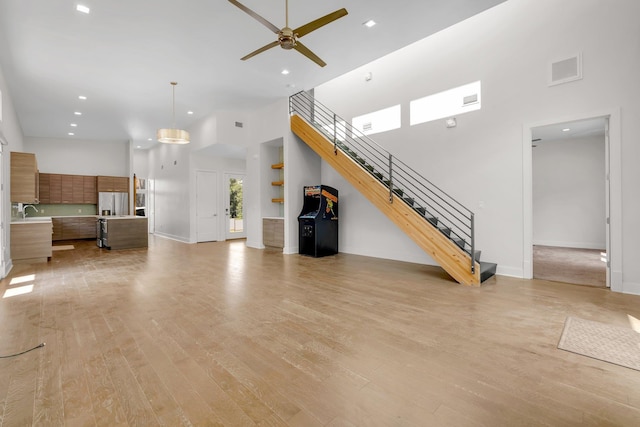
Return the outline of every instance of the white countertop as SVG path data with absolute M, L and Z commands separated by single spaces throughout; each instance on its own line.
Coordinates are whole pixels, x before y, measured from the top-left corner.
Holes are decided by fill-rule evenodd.
M 25 218 L 12 218 L 11 220 L 11 224 L 22 224 L 47 223 L 51 223 L 53 218 L 49 217 L 27 217 Z
M 126 219 L 146 219 L 148 218 L 143 216 L 129 215 L 110 215 L 108 216 L 98 216 L 99 219 L 117 220 Z

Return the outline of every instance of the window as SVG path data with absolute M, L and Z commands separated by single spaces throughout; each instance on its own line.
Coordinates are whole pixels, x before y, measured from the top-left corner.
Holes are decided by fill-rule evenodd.
M 352 123 L 353 128 L 361 132 L 365 135 L 369 135 L 400 128 L 401 126 L 401 105 L 395 105 L 395 106 L 380 110 L 357 117 L 353 118 Z
M 481 109 L 481 82 L 477 81 L 472 83 L 451 89 L 419 99 L 410 102 L 410 126 L 443 118 L 457 115 Z

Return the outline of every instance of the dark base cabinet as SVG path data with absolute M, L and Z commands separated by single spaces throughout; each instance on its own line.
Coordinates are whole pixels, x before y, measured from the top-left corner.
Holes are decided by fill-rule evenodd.
M 83 239 L 96 239 L 96 223 L 97 219 L 95 216 L 77 217 L 69 216 L 71 217 L 58 217 L 52 218 L 53 228 L 53 234 L 52 241 Z
M 148 247 L 148 221 L 146 217 L 131 216 L 129 217 L 118 217 L 114 218 L 104 217 L 100 219 L 106 219 L 106 225 L 103 229 L 102 234 L 102 247 L 113 250 Z

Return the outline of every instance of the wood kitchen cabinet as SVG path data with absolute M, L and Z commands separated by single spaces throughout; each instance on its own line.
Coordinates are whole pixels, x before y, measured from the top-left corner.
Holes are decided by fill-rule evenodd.
M 62 203 L 62 176 L 58 174 L 50 174 L 50 202 L 48 203 L 55 204 Z
M 83 179 L 84 199 L 83 203 L 88 204 L 98 204 L 97 195 L 97 188 L 96 184 L 97 178 L 96 176 L 84 176 Z
M 39 189 L 37 164 L 35 154 L 31 153 L 15 152 L 11 152 L 10 160 L 11 188 L 10 194 L 11 202 L 18 203 L 38 203 L 39 199 L 38 195 Z
M 47 204 L 97 204 L 97 199 L 96 176 L 40 173 L 39 178 L 40 203 Z
M 53 227 L 53 241 L 83 239 L 94 239 L 97 237 L 96 224 L 97 218 L 94 216 L 72 216 L 68 217 L 57 217 L 52 219 Z
M 11 223 L 11 230 L 10 247 L 12 260 L 43 258 L 51 259 L 52 253 L 52 221 L 43 221 L 38 222 Z
M 66 204 L 73 203 L 73 175 L 61 175 L 61 202 Z
M 97 192 L 129 192 L 129 177 L 105 176 L 97 176 Z

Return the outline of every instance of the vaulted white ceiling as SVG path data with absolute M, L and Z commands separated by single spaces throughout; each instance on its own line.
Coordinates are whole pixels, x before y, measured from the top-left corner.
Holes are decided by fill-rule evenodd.
M 410 0 L 399 2 L 384 0 L 289 0 L 289 26 L 295 28 L 343 7 L 347 9 L 348 15 L 305 36 L 301 41 L 328 64 L 323 69 L 297 52 L 274 48 L 246 61 L 240 61 L 241 57 L 275 40 L 275 34 L 226 0 L 77 0 L 0 0 L 0 63 L 25 136 L 103 140 L 131 140 L 138 144 L 148 144 L 158 128 L 172 126 L 170 81 L 176 81 L 176 121 L 178 127 L 187 128 L 197 120 L 217 110 L 252 109 L 299 91 L 313 87 L 494 6 L 506 0 Z M 242 0 L 244 4 L 280 28 L 285 26 L 285 0 Z M 88 6 L 92 12 L 85 14 L 75 11 L 78 3 Z M 362 24 L 370 18 L 378 24 L 370 29 Z M 280 73 L 283 69 L 291 71 L 287 76 Z M 87 96 L 87 100 L 78 100 L 79 95 Z

